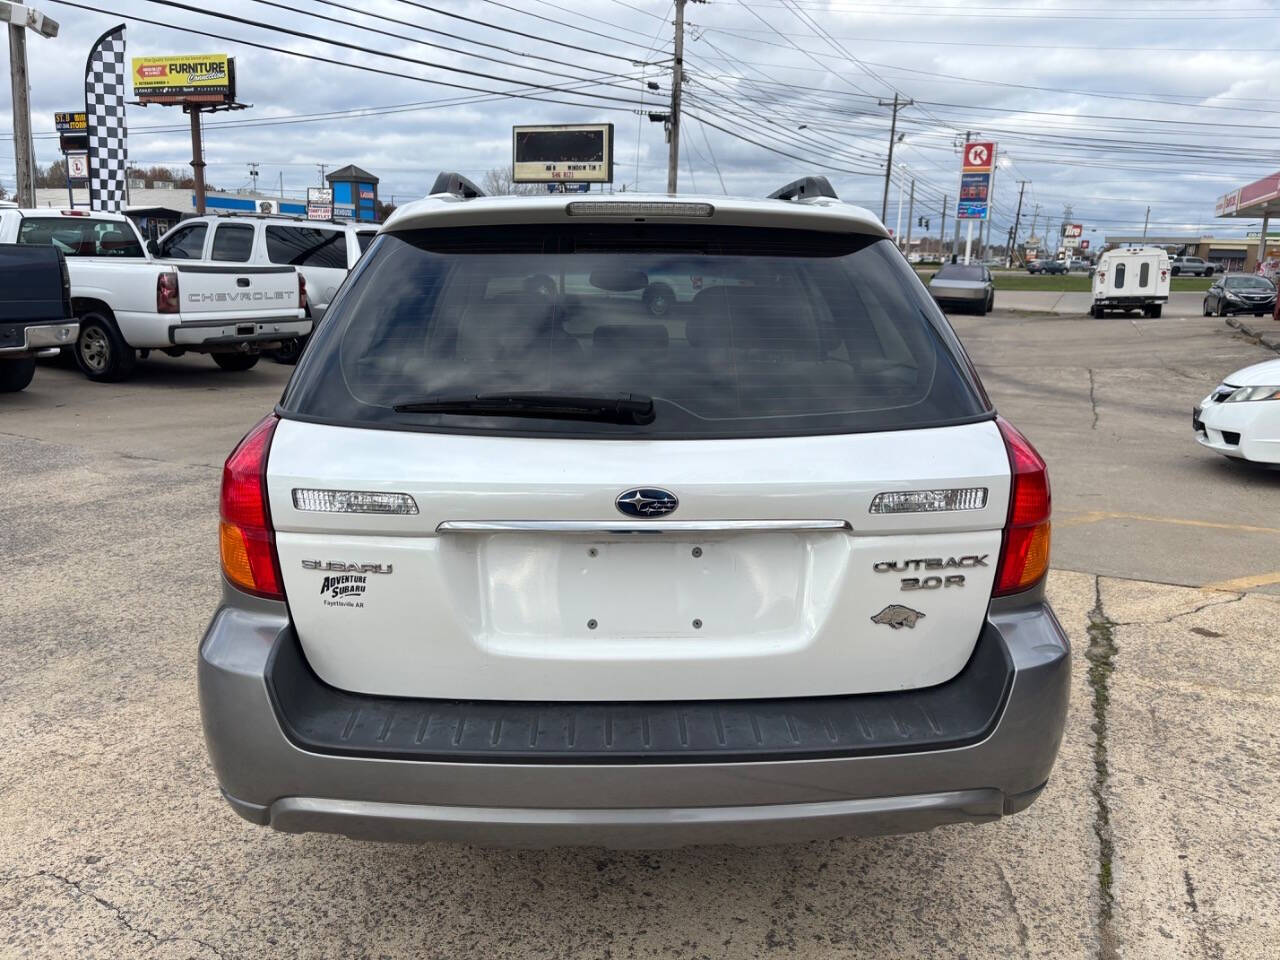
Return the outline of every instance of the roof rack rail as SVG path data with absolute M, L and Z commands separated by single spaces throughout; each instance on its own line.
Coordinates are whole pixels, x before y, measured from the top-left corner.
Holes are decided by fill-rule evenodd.
M 824 197 L 834 199 L 839 199 L 829 181 L 825 176 L 816 175 L 799 178 L 768 195 L 768 199 L 793 200 L 806 199 L 812 197 Z
M 440 172 L 428 194 L 432 195 L 441 194 L 451 194 L 463 199 L 472 199 L 485 196 L 484 192 L 472 182 L 457 172 Z

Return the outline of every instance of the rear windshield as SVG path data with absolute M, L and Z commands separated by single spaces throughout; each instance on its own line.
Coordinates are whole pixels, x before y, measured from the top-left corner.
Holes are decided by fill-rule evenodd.
M 326 314 L 282 400 L 283 414 L 326 422 L 409 430 L 648 439 L 681 439 L 861 432 L 968 422 L 990 416 L 989 406 L 946 322 L 890 241 L 863 236 L 721 227 L 577 224 L 558 226 L 451 229 L 382 234 Z M 653 398 L 653 420 L 644 424 L 432 412 L 396 412 L 395 405 L 450 398 L 514 393 L 592 396 L 640 395 Z
M 345 231 L 273 225 L 266 227 L 265 233 L 268 258 L 271 263 L 298 266 L 323 267 L 347 270 L 346 237 Z
M 144 254 L 140 243 L 129 225 L 120 222 L 78 217 L 54 218 L 28 217 L 20 222 L 17 243 L 39 245 L 50 244 L 61 250 L 67 257 L 103 257 L 142 258 Z
M 937 278 L 945 280 L 970 281 L 984 281 L 984 269 L 980 266 L 953 264 L 946 264 L 938 271 Z

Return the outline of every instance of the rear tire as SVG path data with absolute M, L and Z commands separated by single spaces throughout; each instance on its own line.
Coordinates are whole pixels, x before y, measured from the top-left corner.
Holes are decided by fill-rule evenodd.
M 1148 317 L 1154 319 L 1159 319 L 1162 315 L 1162 304 L 1155 304 L 1144 310 L 1144 314 Z
M 263 354 L 277 363 L 287 365 L 296 365 L 309 338 L 308 335 L 300 338 L 293 338 L 283 341 L 280 347 L 274 350 L 267 351 Z
M 234 372 L 242 372 L 250 369 L 258 363 L 259 354 L 235 353 L 213 353 L 212 357 L 216 364 L 223 370 Z
M 1175 277 L 1180 276 L 1180 268 L 1175 266 L 1176 267 L 1171 268 L 1171 275 Z
M 0 393 L 18 392 L 26 388 L 31 382 L 35 372 L 36 364 L 34 356 L 4 360 L 0 360 Z
M 127 379 L 133 374 L 137 360 L 136 351 L 126 343 L 117 328 L 114 319 L 107 314 L 91 310 L 80 317 L 80 330 L 75 349 L 77 365 L 87 378 L 96 382 L 119 382 Z
M 1211 310 L 1207 298 L 1203 301 L 1202 308 L 1202 316 L 1207 317 L 1211 316 Z

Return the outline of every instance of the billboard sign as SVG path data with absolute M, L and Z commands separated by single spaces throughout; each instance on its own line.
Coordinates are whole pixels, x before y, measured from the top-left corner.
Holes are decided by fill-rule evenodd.
M 1087 239 L 1082 239 L 1079 244 L 1081 250 L 1088 250 L 1091 242 Z
M 614 124 L 597 124 L 513 126 L 513 180 L 518 183 L 554 183 L 570 181 L 589 183 L 611 183 L 613 179 L 613 156 Z
M 83 111 L 76 112 L 72 111 L 65 112 L 55 112 L 55 128 L 58 133 L 64 133 L 87 134 L 87 114 Z
M 1062 227 L 1062 234 L 1064 238 L 1073 239 L 1077 239 L 1081 237 L 1083 232 L 1083 228 L 1081 224 L 1075 223 L 1064 223 Z
M 1236 189 L 1225 195 L 1219 197 L 1215 205 L 1215 216 L 1221 217 L 1234 215 L 1238 209 L 1240 196 L 1240 190 Z
M 960 194 L 957 210 L 957 218 L 963 220 L 982 220 L 987 219 L 989 208 L 991 172 L 966 172 L 961 174 Z
M 220 103 L 235 100 L 234 60 L 225 54 L 196 54 L 159 57 L 136 57 L 132 59 L 132 75 L 134 95 L 143 103 L 178 103 L 187 102 Z
M 329 188 L 308 187 L 307 192 L 306 215 L 308 220 L 333 220 L 334 207 L 333 200 L 333 190 Z

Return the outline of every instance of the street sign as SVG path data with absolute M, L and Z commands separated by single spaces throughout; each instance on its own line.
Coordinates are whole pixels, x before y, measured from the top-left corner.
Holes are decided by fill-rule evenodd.
M 567 182 L 562 181 L 558 182 L 547 183 L 546 187 L 549 193 L 589 192 L 590 186 L 590 182 Z
M 1079 245 L 1081 250 L 1088 250 L 1090 246 L 1090 240 L 1086 239 L 1081 240 Z
M 329 188 L 308 187 L 307 192 L 307 220 L 333 220 L 333 190 Z
M 614 125 L 609 123 L 598 124 L 513 126 L 513 180 L 518 183 L 540 183 L 569 181 L 611 183 L 613 179 L 613 153 Z
M 67 170 L 67 176 L 70 181 L 87 181 L 89 174 L 89 164 L 87 151 L 80 153 L 70 153 L 66 154 Z

